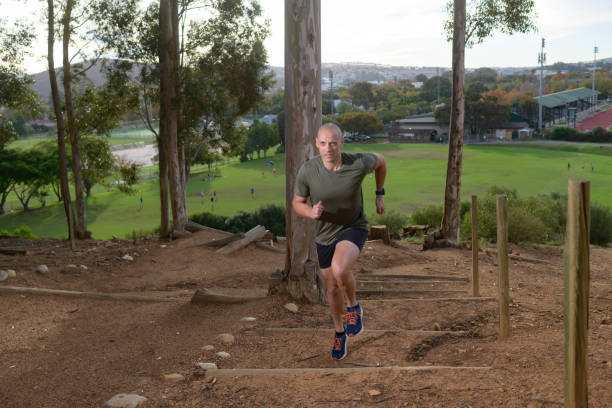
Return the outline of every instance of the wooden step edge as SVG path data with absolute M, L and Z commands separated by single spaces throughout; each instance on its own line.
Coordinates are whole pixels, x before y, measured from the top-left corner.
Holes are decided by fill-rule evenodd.
M 364 334 L 382 334 L 387 333 L 412 335 L 410 334 L 421 335 L 443 335 L 447 334 L 459 336 L 463 336 L 470 333 L 466 331 L 449 331 L 419 330 L 397 329 L 365 329 Z M 263 328 L 263 334 L 282 333 L 314 333 L 318 332 L 325 333 L 329 333 L 334 332 L 335 329 L 331 328 L 308 328 L 303 327 L 301 328 Z
M 397 372 L 408 371 L 440 371 L 447 370 L 451 371 L 468 370 L 491 370 L 492 366 L 433 366 L 391 366 L 369 367 L 339 367 L 317 368 L 247 368 L 225 369 L 217 369 L 207 370 L 207 375 L 218 377 L 227 376 L 277 375 L 294 374 L 306 374 L 310 373 L 319 374 L 342 374 L 358 372 L 374 372 L 372 373 L 387 371 Z

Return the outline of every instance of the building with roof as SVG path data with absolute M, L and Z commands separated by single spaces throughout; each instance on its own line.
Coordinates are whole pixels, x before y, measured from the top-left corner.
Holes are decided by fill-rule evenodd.
M 553 124 L 561 120 L 565 120 L 569 124 L 572 115 L 574 118 L 577 113 L 588 109 L 597 103 L 597 96 L 600 92 L 583 87 L 549 94 L 542 96 L 543 118 L 543 126 L 547 128 L 549 124 Z M 532 98 L 538 102 L 539 97 Z

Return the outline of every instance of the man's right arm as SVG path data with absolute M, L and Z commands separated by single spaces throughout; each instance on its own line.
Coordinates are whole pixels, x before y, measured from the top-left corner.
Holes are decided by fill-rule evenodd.
M 295 212 L 299 215 L 303 217 L 314 219 L 319 219 L 323 211 L 323 205 L 321 201 L 314 205 L 315 206 L 310 206 L 307 202 L 307 197 L 302 197 L 294 194 L 292 202 L 292 206 Z

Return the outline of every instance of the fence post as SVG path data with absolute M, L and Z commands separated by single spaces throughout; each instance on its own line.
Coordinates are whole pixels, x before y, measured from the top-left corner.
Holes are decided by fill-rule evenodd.
M 478 254 L 479 249 L 478 238 L 477 199 L 477 195 L 472 195 L 472 239 L 472 296 L 475 297 L 481 296 L 479 294 L 479 277 Z
M 588 408 L 587 362 L 587 345 L 589 293 L 589 260 L 590 204 L 590 181 L 570 179 L 568 183 L 568 205 L 567 228 L 565 252 L 565 362 L 565 408 Z
M 498 261 L 498 295 L 499 317 L 499 338 L 503 340 L 507 339 L 510 335 L 509 302 L 509 287 L 508 264 L 508 236 L 507 213 L 507 199 L 506 195 L 496 195 L 497 215 L 497 239 Z

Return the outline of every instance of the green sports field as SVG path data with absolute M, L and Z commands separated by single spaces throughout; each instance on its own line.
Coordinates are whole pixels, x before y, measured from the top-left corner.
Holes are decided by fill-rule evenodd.
M 588 146 L 583 147 L 554 145 L 540 146 L 468 146 L 464 147 L 463 159 L 462 200 L 469 200 L 472 194 L 482 195 L 492 185 L 516 188 L 521 196 L 527 196 L 553 192 L 566 193 L 568 178 L 582 178 L 591 180 L 591 201 L 612 207 L 612 157 L 608 147 Z M 233 161 L 218 167 L 221 177 L 207 181 L 208 168 L 197 168 L 192 172 L 187 189 L 188 212 L 192 214 L 211 210 L 210 195 L 215 191 L 217 199 L 213 213 L 231 216 L 238 211 L 252 211 L 268 203 L 285 204 L 284 184 L 285 178 L 284 155 L 276 155 L 244 163 Z M 427 145 L 368 144 L 364 145 L 345 145 L 346 152 L 380 152 L 387 158 L 389 171 L 386 186 L 386 208 L 406 213 L 430 204 L 442 204 L 446 169 L 447 145 Z M 102 187 L 96 188 L 94 195 L 87 200 L 87 223 L 95 238 L 124 237 L 136 230 L 149 230 L 159 225 L 159 189 L 157 181 L 153 179 L 138 186 L 143 198 L 143 207 L 140 211 L 140 194 L 128 196 L 114 190 L 108 191 Z M 67 236 L 62 206 L 49 202 L 45 208 L 35 208 L 27 213 L 14 212 L 0 217 L 0 229 L 12 230 L 23 224 L 30 226 L 35 234 L 42 237 L 63 237 Z M 374 176 L 369 174 L 364 181 L 364 198 L 367 214 L 374 214 Z M 265 166 L 271 158 L 275 162 L 274 166 Z M 251 187 L 255 189 L 254 199 L 250 193 Z M 200 196 L 200 191 L 206 193 L 203 201 Z M 276 177 L 272 173 L 273 167 L 278 171 Z M 591 163 L 595 170 L 591 172 Z

